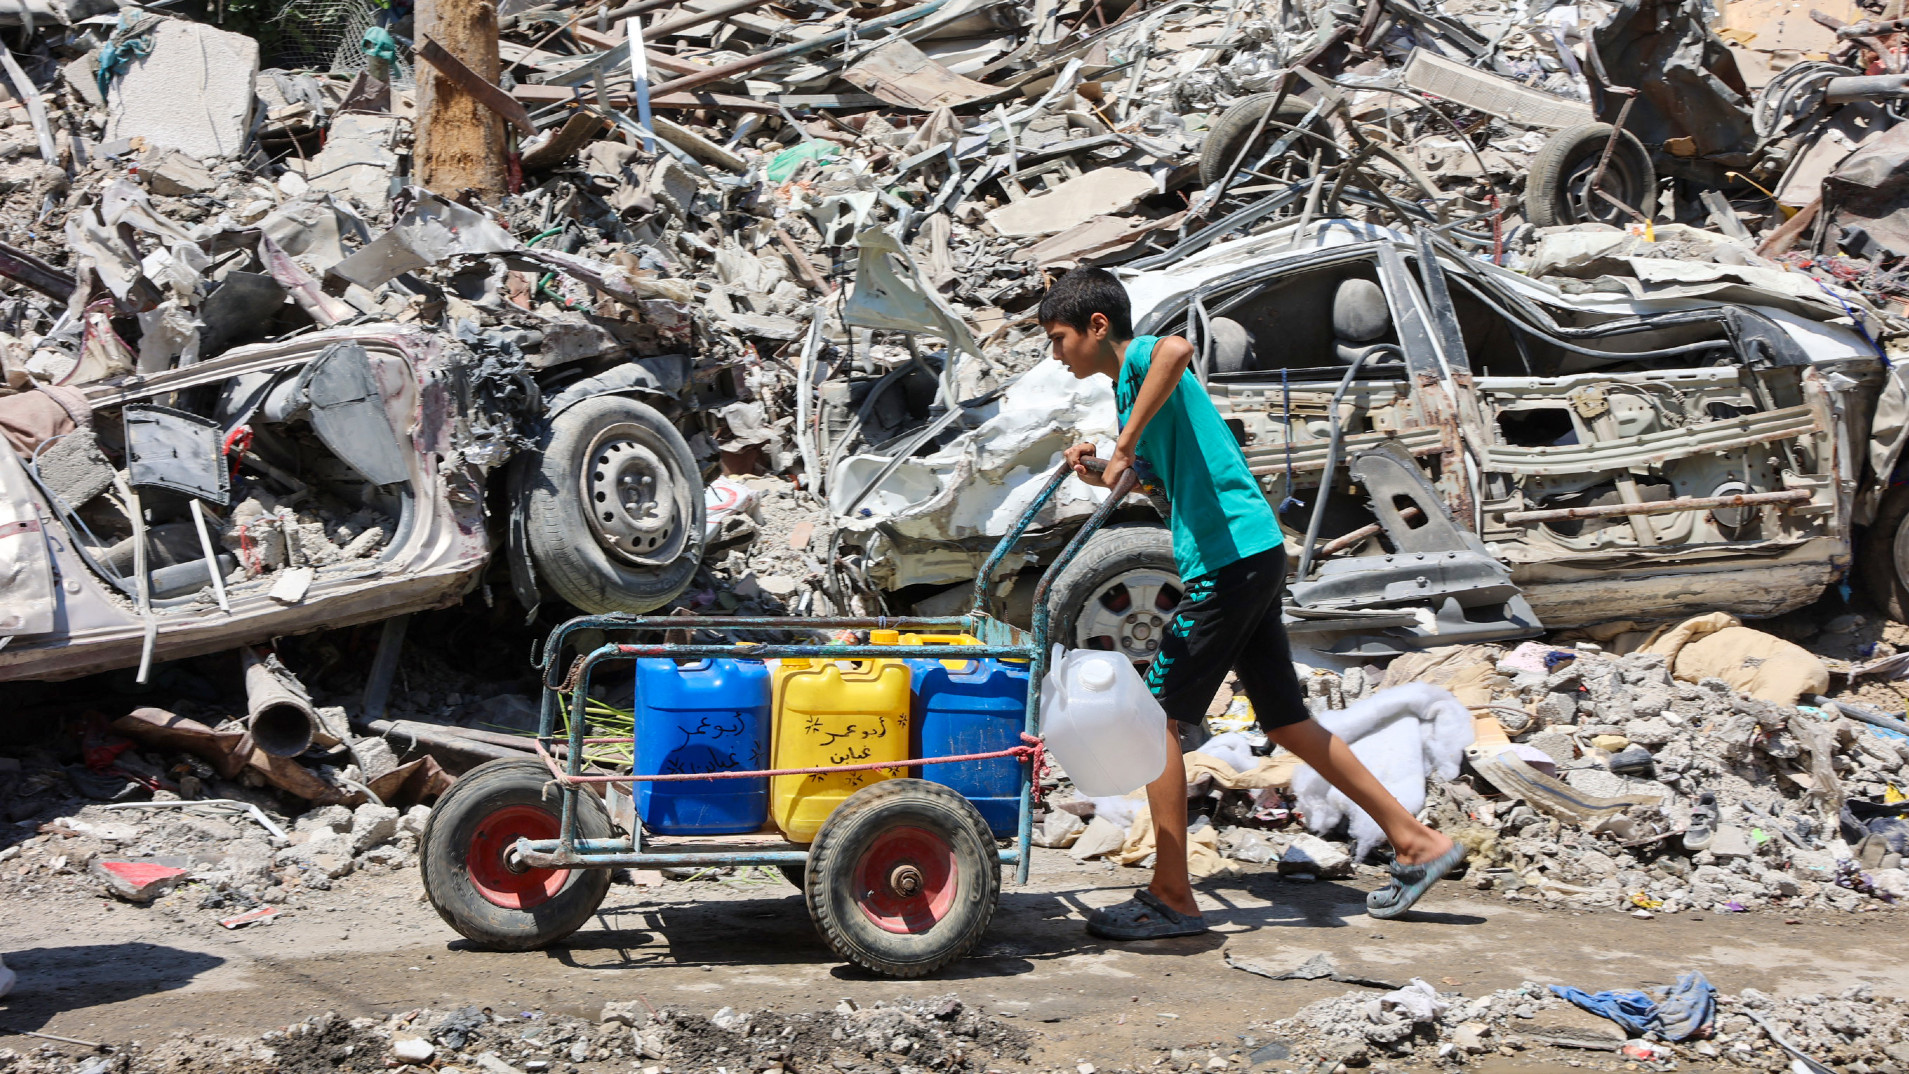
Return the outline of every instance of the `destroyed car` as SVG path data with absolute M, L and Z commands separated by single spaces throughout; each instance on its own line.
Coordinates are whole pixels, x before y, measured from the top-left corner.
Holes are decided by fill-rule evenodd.
M 1666 242 L 1644 257 L 1619 229 L 1564 233 L 1540 246 L 1526 276 L 1461 253 L 1428 231 L 1411 236 L 1343 219 L 1276 231 L 1126 274 L 1138 334 L 1184 334 L 1196 343 L 1195 373 L 1235 432 L 1284 529 L 1293 570 L 1285 618 L 1298 644 L 1347 655 L 1371 655 L 1621 620 L 1665 619 L 1718 610 L 1760 618 L 1806 605 L 1850 574 L 1859 542 L 1866 585 L 1898 619 L 1909 609 L 1909 487 L 1888 488 L 1903 443 L 1903 385 L 1882 357 L 1901 327 L 1807 277 L 1709 249 L 1691 228 L 1684 259 Z M 1012 439 L 990 421 L 957 446 L 893 477 L 923 490 L 928 469 L 947 483 L 883 518 L 858 519 L 892 589 L 949 581 L 953 563 L 977 564 L 960 541 L 921 539 L 934 531 L 964 539 L 963 525 L 991 532 L 1076 436 L 1111 438 L 1110 399 L 1053 401 L 1059 386 L 1039 365 L 1025 377 L 1051 416 L 1038 434 Z M 1120 524 L 1095 535 L 1053 586 L 1055 622 L 1069 642 L 1149 659 L 1181 591 L 1167 529 L 1142 496 L 1121 506 Z M 1086 490 L 1027 554 L 1046 557 L 1092 502 Z M 959 585 L 925 600 L 958 602 Z
M 214 359 L 158 373 L 94 381 L 62 397 L 84 399 L 41 435 L 0 458 L 0 680 L 76 676 L 223 650 L 288 634 L 347 626 L 454 603 L 478 584 L 494 551 L 508 556 L 517 597 L 533 610 L 543 589 L 586 612 L 648 611 L 670 601 L 690 583 L 705 545 L 702 475 L 682 432 L 690 361 L 672 355 L 534 372 L 526 360 L 475 334 L 467 341 L 408 325 L 373 323 L 326 329 L 227 351 Z M 34 401 L 32 389 L 4 399 Z

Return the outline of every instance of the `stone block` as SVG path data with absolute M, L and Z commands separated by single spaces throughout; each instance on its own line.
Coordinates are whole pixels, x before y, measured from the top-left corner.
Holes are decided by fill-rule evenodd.
M 1353 862 L 1350 854 L 1342 847 L 1310 834 L 1302 834 L 1294 839 L 1279 861 L 1278 869 L 1283 874 L 1310 874 L 1320 878 L 1344 878 L 1353 875 Z
M 181 19 L 165 19 L 152 31 L 150 53 L 132 59 L 124 74 L 112 83 L 107 94 L 107 120 L 103 140 L 140 137 L 150 146 L 178 150 L 203 160 L 237 157 L 245 149 L 254 105 L 254 82 L 259 69 L 259 48 L 252 37 Z

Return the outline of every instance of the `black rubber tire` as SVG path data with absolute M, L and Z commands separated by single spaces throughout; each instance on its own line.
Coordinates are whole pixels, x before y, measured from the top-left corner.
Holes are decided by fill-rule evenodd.
M 781 864 L 776 867 L 790 884 L 800 890 L 806 890 L 806 878 L 807 868 L 806 864 Z
M 968 800 L 945 786 L 915 779 L 888 779 L 864 788 L 845 799 L 826 819 L 812 845 L 805 887 L 806 901 L 817 930 L 832 949 L 847 960 L 883 976 L 913 978 L 929 974 L 969 951 L 985 932 L 997 905 L 1000 888 L 1000 867 L 996 843 L 984 819 Z M 922 828 L 945 842 L 953 852 L 955 893 L 943 916 L 919 932 L 891 932 L 875 924 L 862 908 L 863 889 L 855 877 L 863 854 L 878 838 L 898 828 Z
M 544 791 L 552 776 L 539 759 L 491 760 L 464 774 L 434 807 L 420 839 L 420 872 L 427 899 L 448 925 L 480 946 L 491 950 L 518 951 L 544 947 L 572 933 L 589 920 L 603 901 L 612 880 L 610 869 L 571 869 L 567 884 L 550 899 L 529 909 L 512 909 L 487 900 L 475 887 L 467 861 L 472 839 L 483 821 L 505 807 L 532 806 L 561 817 L 557 790 Z M 600 798 L 586 790 L 578 793 L 577 830 L 580 839 L 605 839 L 611 836 L 611 821 Z
M 1087 603 L 1106 582 L 1123 573 L 1137 569 L 1161 571 L 1178 579 L 1170 531 L 1159 523 L 1129 523 L 1107 527 L 1093 535 L 1056 579 L 1050 590 L 1050 637 L 1070 648 L 1083 647 L 1075 631 Z
M 1864 531 L 1857 553 L 1861 588 L 1887 617 L 1900 623 L 1909 623 L 1909 485 L 1895 487 L 1884 494 L 1876 519 Z
M 1277 93 L 1260 93 L 1243 98 L 1228 108 L 1210 127 L 1204 142 L 1199 163 L 1199 176 L 1203 186 L 1211 186 L 1223 178 L 1256 126 L 1267 105 L 1276 98 Z M 1289 94 L 1271 117 L 1256 144 L 1262 150 L 1288 131 L 1276 125 L 1283 124 L 1288 128 L 1297 126 L 1313 108 L 1315 102 Z M 1322 150 L 1321 167 L 1338 163 L 1340 154 L 1324 116 L 1314 121 L 1309 129 L 1321 137 L 1301 136 L 1288 151 L 1308 161 L 1315 150 Z
M 1607 123 L 1592 123 L 1562 130 L 1550 136 L 1533 159 L 1527 180 L 1524 198 L 1526 220 L 1539 228 L 1596 221 L 1622 226 L 1632 221 L 1628 214 L 1601 198 L 1588 214 L 1580 204 L 1573 187 L 1580 182 L 1588 185 L 1589 171 L 1594 171 L 1614 128 Z M 1656 180 L 1649 152 L 1632 133 L 1621 132 L 1605 173 L 1604 186 L 1611 194 L 1647 216 L 1654 216 L 1654 206 L 1645 203 L 1656 199 Z
M 536 466 L 528 476 L 526 537 L 540 577 L 554 594 L 584 613 L 649 612 L 666 604 L 686 589 L 696 574 L 704 548 L 705 507 L 700 473 L 685 439 L 659 411 L 637 400 L 622 396 L 602 396 L 578 402 L 555 417 L 539 441 Z M 655 567 L 628 562 L 606 549 L 593 530 L 582 485 L 588 456 L 598 435 L 621 426 L 666 467 L 671 477 L 676 516 L 687 528 L 674 559 Z

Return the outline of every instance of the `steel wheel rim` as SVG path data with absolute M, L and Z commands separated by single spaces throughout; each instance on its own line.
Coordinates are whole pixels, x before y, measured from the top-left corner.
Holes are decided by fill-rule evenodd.
M 518 805 L 503 808 L 483 818 L 472 833 L 466 857 L 467 872 L 478 894 L 493 904 L 506 909 L 523 910 L 534 908 L 559 894 L 569 880 L 569 870 L 512 867 L 507 855 L 519 838 L 538 840 L 557 838 L 560 823 L 555 815 L 534 806 Z
M 1601 147 L 1598 152 L 1580 161 L 1569 174 L 1565 182 L 1568 201 L 1580 222 L 1598 222 L 1624 226 L 1631 219 L 1624 211 L 1592 190 L 1591 179 L 1595 175 L 1602 152 Z M 1614 150 L 1605 170 L 1603 188 L 1636 211 L 1645 212 L 1645 207 L 1638 204 L 1640 182 L 1619 150 Z
M 950 913 L 959 887 L 954 847 L 943 836 L 917 826 L 896 826 L 878 833 L 857 858 L 854 874 L 854 893 L 857 905 L 868 920 L 882 930 L 897 934 L 920 934 L 930 930 Z
M 676 561 L 687 542 L 687 525 L 690 515 L 682 501 L 684 478 L 669 461 L 668 454 L 641 425 L 619 422 L 598 432 L 585 456 L 580 477 L 580 490 L 592 535 L 603 548 L 618 559 L 643 567 L 665 566 Z
M 1136 663 L 1149 662 L 1157 653 L 1173 611 L 1184 593 L 1179 580 L 1175 574 L 1146 568 L 1137 568 L 1119 573 L 1099 586 L 1082 605 L 1075 627 L 1077 647 L 1120 652 Z

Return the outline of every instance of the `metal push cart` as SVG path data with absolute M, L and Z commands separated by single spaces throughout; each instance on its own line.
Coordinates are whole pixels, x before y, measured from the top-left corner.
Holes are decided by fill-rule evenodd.
M 466 773 L 435 807 L 422 838 L 421 869 L 425 893 L 446 922 L 469 939 L 492 949 L 525 950 L 550 944 L 584 925 L 607 894 L 611 868 L 773 865 L 801 883 L 813 919 L 827 943 L 844 958 L 887 976 L 912 977 L 930 973 L 973 947 L 991 919 L 999 894 L 1001 864 L 1015 865 L 1019 883 L 1027 882 L 1033 801 L 1040 755 L 1040 685 L 1046 669 L 1050 584 L 1134 486 L 1130 471 L 1042 575 L 1034 594 L 1030 631 L 997 620 L 987 612 L 994 573 L 1071 471 L 1063 462 L 988 557 L 976 581 L 973 607 L 963 616 L 914 618 L 781 618 L 600 615 L 574 618 L 553 629 L 538 657 L 544 680 L 536 757 L 490 761 Z M 656 658 L 1008 658 L 1027 661 L 1030 671 L 1022 744 L 989 753 L 831 767 L 828 773 L 872 768 L 894 773 L 926 764 L 1016 756 L 1022 761 L 1017 836 L 1003 849 L 973 804 L 945 785 L 912 778 L 886 778 L 863 787 L 835 806 L 810 844 L 791 843 L 773 829 L 746 836 L 646 836 L 633 810 L 623 815 L 620 835 L 603 798 L 589 790 L 660 780 L 758 777 L 816 772 L 810 769 L 686 775 L 600 774 L 585 771 L 586 748 L 608 742 L 633 744 L 633 736 L 607 739 L 586 735 L 586 703 L 600 666 Z M 730 633 L 866 631 L 872 629 L 971 635 L 981 644 L 878 645 L 858 642 L 676 644 L 666 641 L 670 630 Z M 564 667 L 565 650 L 581 631 L 600 632 L 604 641 Z M 558 719 L 567 694 L 568 720 Z M 638 640 L 663 632 L 664 642 Z

